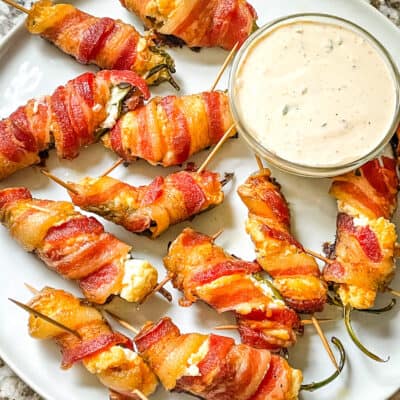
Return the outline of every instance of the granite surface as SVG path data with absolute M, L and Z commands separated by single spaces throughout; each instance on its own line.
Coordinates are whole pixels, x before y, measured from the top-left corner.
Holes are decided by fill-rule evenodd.
M 36 394 L 15 375 L 0 358 L 0 400 L 37 400 L 42 399 Z M 400 26 L 400 0 L 371 0 L 370 3 L 381 11 L 385 15 L 396 24 Z M 0 38 L 3 36 L 14 26 L 16 21 L 20 15 L 20 13 L 0 1 Z M 31 1 L 25 0 L 18 0 L 18 3 L 29 8 L 31 4 Z M 400 400 L 400 391 L 390 399 L 388 400 Z

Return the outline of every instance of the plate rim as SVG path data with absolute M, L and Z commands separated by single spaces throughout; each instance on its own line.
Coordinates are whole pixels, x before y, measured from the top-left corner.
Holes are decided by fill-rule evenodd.
M 45 400 L 57 400 L 56 398 L 46 393 L 46 387 L 38 383 L 31 379 L 29 373 L 25 373 L 19 366 L 8 357 L 7 352 L 4 351 L 1 342 L 0 345 L 0 356 L 5 363 L 5 364 L 24 384 L 28 386 L 37 394 Z M 15 24 L 0 40 L 0 61 L 2 58 L 2 52 L 7 53 L 6 47 L 14 38 L 17 35 L 26 33 L 24 27 L 25 17 L 23 13 L 22 15 L 17 16 Z M 378 19 L 394 32 L 395 34 L 400 35 L 400 27 L 396 26 L 389 18 L 370 4 L 369 0 L 352 0 L 355 2 L 361 7 L 363 7 L 376 15 L 374 18 Z M 400 388 L 400 387 L 387 399 L 389 400 Z M 400 59 L 398 61 L 400 65 Z M 249 0 L 250 4 L 251 0 Z

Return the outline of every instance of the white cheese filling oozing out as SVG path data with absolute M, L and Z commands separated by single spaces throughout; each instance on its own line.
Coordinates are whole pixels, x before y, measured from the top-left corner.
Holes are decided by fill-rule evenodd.
M 209 339 L 207 339 L 200 347 L 198 351 L 190 356 L 187 363 L 187 367 L 185 371 L 184 372 L 183 376 L 201 376 L 200 370 L 199 369 L 197 365 L 200 361 L 202 361 L 207 354 L 209 350 Z
M 250 276 L 251 281 L 253 282 L 255 286 L 256 286 L 262 290 L 264 294 L 272 299 L 273 304 L 279 307 L 284 307 L 285 305 L 284 301 L 278 298 L 270 286 L 266 283 L 257 279 L 252 276 Z
M 120 346 L 112 346 L 112 347 L 98 354 L 88 358 L 84 360 L 85 367 L 89 370 L 88 371 L 94 374 L 98 374 L 110 368 L 117 367 L 124 364 L 134 362 L 138 358 L 138 354 L 131 350 Z
M 115 86 L 111 89 L 111 95 L 106 105 L 106 110 L 107 116 L 99 128 L 105 129 L 109 129 L 113 128 L 120 114 L 121 102 L 125 97 L 130 90 L 132 86 L 128 85 L 123 87 Z
M 122 289 L 119 296 L 130 302 L 139 302 L 156 286 L 158 278 L 158 272 L 147 260 L 129 259 L 124 262 L 124 275 L 122 281 Z

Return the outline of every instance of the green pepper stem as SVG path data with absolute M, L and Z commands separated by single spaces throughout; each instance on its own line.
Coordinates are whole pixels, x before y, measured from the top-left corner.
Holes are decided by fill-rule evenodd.
M 301 389 L 299 390 L 306 391 L 314 391 L 323 387 L 329 384 L 339 376 L 343 369 L 344 365 L 346 361 L 346 354 L 343 345 L 339 339 L 335 337 L 331 337 L 331 342 L 335 345 L 338 350 L 340 354 L 340 360 L 338 369 L 331 375 L 327 378 L 321 381 L 301 385 Z
M 393 309 L 397 302 L 395 298 L 392 298 L 391 302 L 387 305 L 381 308 L 377 309 L 367 309 L 363 310 L 359 309 L 356 309 L 356 311 L 367 313 L 375 314 L 379 314 L 387 312 Z
M 366 355 L 373 360 L 379 362 L 387 362 L 389 359 L 384 360 L 378 356 L 368 350 L 360 341 L 355 333 L 355 332 L 351 324 L 351 311 L 354 309 L 349 305 L 347 304 L 344 308 L 344 319 L 346 328 L 350 336 L 350 337 L 356 346 Z
M 392 298 L 391 302 L 387 305 L 381 308 L 375 309 L 354 309 L 355 311 L 373 314 L 379 314 L 390 311 L 393 309 L 397 302 L 395 298 Z M 344 308 L 344 306 L 341 301 L 337 296 L 337 295 L 328 294 L 328 303 L 339 307 Z
M 221 180 L 220 183 L 222 187 L 223 187 L 231 181 L 234 177 L 234 173 L 225 173 L 224 179 Z
M 281 294 L 271 281 L 264 277 L 259 273 L 257 273 L 253 275 L 255 279 L 261 282 L 266 284 L 271 290 L 273 293 L 274 297 L 275 297 L 279 300 L 284 301 L 284 300 Z
M 254 20 L 251 32 L 251 34 L 255 32 L 259 29 L 259 27 L 255 21 Z
M 153 53 L 158 55 L 162 58 L 163 62 L 150 69 L 144 77 L 145 80 L 148 80 L 155 75 L 158 74 L 158 77 L 153 81 L 148 84 L 154 86 L 166 81 L 169 82 L 177 91 L 181 90 L 179 86 L 172 76 L 172 74 L 176 72 L 174 61 L 171 56 L 162 49 L 156 46 L 153 46 L 148 49 Z
M 342 303 L 336 294 L 336 293 L 334 294 L 328 293 L 328 303 L 332 305 L 339 306 L 337 307 L 343 308 L 343 304 Z

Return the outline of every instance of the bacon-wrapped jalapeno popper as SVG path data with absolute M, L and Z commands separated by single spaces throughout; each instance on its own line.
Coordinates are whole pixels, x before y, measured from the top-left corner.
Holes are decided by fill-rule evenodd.
M 199 151 L 218 143 L 224 134 L 233 124 L 233 120 L 230 110 L 227 94 L 223 92 L 215 91 L 179 97 L 175 96 L 159 97 L 154 98 L 146 105 L 124 115 L 110 132 L 103 136 L 103 142 L 106 147 L 114 151 L 124 160 L 131 161 L 141 158 L 154 165 L 159 164 L 166 167 L 174 165 L 179 165 L 187 161 L 190 156 Z M 233 137 L 235 132 L 231 131 Z
M 50 268 L 65 278 L 77 281 L 86 298 L 94 303 L 103 304 L 111 295 L 117 295 L 131 302 L 139 302 L 149 294 L 156 285 L 158 276 L 157 270 L 146 261 L 132 259 L 131 252 L 133 248 L 105 231 L 102 224 L 92 217 L 85 216 L 75 211 L 71 203 L 60 201 L 54 201 L 33 199 L 28 189 L 24 188 L 11 188 L 0 191 L 0 221 L 10 232 L 13 238 L 19 242 L 26 251 L 33 252 Z
M 171 57 L 155 43 L 154 36 L 150 33 L 144 36 L 140 35 L 133 26 L 125 23 L 120 20 L 115 20 L 108 17 L 98 18 L 84 12 L 69 4 L 55 4 L 50 0 L 38 0 L 33 6 L 26 21 L 26 26 L 30 33 L 39 35 L 54 44 L 64 52 L 72 56 L 82 64 L 94 64 L 102 69 L 131 70 L 137 73 L 146 80 L 148 84 L 156 85 L 164 81 L 168 81 L 178 88 L 171 75 L 175 72 L 174 63 Z
M 120 333 L 113 331 L 97 309 L 86 304 L 71 294 L 64 291 L 46 287 L 39 292 L 29 303 L 30 307 L 75 331 L 80 335 L 80 339 L 73 334 L 65 331 L 39 318 L 31 316 L 29 320 L 29 334 L 36 339 L 54 339 L 60 348 L 62 356 L 62 368 L 66 369 L 80 361 L 90 373 L 95 374 L 102 384 L 109 388 L 112 393 L 114 399 L 138 399 L 133 391 L 138 390 L 146 395 L 152 394 L 157 386 L 157 378 L 143 359 L 133 349 L 133 345 L 130 339 Z
M 93 212 L 117 224 L 121 225 L 131 232 L 146 234 L 153 238 L 157 237 L 172 225 L 181 222 L 222 203 L 224 196 L 222 189 L 222 183 L 219 179 L 219 174 L 206 171 L 198 173 L 192 169 L 171 174 L 164 178 L 160 176 L 156 178 L 147 186 L 134 187 L 128 184 L 108 176 L 96 178 L 86 178 L 77 184 L 69 183 L 75 192 L 69 192 L 73 203 L 86 211 Z
M 398 179 L 395 160 L 389 157 L 384 156 L 373 160 L 353 172 L 334 178 L 330 192 L 337 200 L 339 213 L 337 220 L 337 228 L 336 241 L 330 253 L 331 263 L 325 266 L 324 277 L 327 281 L 335 284 L 336 291 L 344 305 L 348 305 L 357 309 L 366 309 L 372 307 L 378 291 L 385 290 L 393 277 L 395 268 L 394 254 L 397 237 L 394 224 L 390 222 L 397 205 Z
M 248 178 L 244 184 L 239 187 L 238 193 L 242 200 L 249 210 L 248 219 L 246 223 L 246 230 L 249 234 L 256 248 L 258 264 L 273 277 L 275 285 L 289 306 L 298 312 L 309 313 L 321 311 L 327 299 L 327 287 L 321 276 L 320 270 L 314 258 L 306 253 L 301 245 L 292 235 L 290 231 L 290 210 L 277 182 L 271 176 L 271 172 L 265 168 Z
M 40 161 L 40 153 L 55 147 L 60 158 L 73 159 L 78 155 L 81 148 L 97 141 L 105 129 L 112 128 L 122 109 L 126 111 L 134 108 L 142 102 L 143 98 L 148 99 L 150 95 L 145 81 L 132 71 L 101 71 L 96 74 L 86 73 L 70 81 L 64 86 L 59 86 L 52 95 L 35 100 L 29 100 L 25 106 L 21 106 L 7 118 L 0 121 L 0 180 L 23 168 L 36 164 Z
M 140 17 L 146 27 L 153 29 L 162 36 L 178 38 L 190 47 L 221 47 L 229 50 L 233 48 L 236 43 L 242 44 L 256 27 L 255 23 L 257 15 L 253 7 L 246 0 L 178 0 L 174 1 L 152 0 L 120 0 L 123 6 Z
M 175 287 L 183 292 L 184 298 L 179 301 L 181 305 L 188 306 L 199 299 L 208 304 L 219 312 L 234 311 L 238 322 L 238 328 L 243 342 L 250 345 L 275 351 L 291 346 L 296 342 L 296 331 L 301 329 L 300 320 L 295 312 L 287 307 L 276 292 L 269 286 L 267 282 L 259 279 L 254 274 L 261 271 L 261 267 L 257 263 L 244 261 L 228 254 L 220 247 L 216 245 L 211 237 L 198 233 L 187 227 L 169 247 L 168 255 L 164 259 L 164 264 Z
M 297 400 L 302 380 L 302 372 L 290 367 L 286 360 L 263 349 L 256 349 L 246 345 L 237 345 L 232 338 L 212 334 L 208 335 L 194 333 L 182 334 L 176 325 L 168 318 L 163 318 L 156 324 L 148 323 L 134 340 L 139 352 L 148 363 L 167 391 L 185 392 L 206 400 L 221 400 L 225 399 L 240 400 Z

